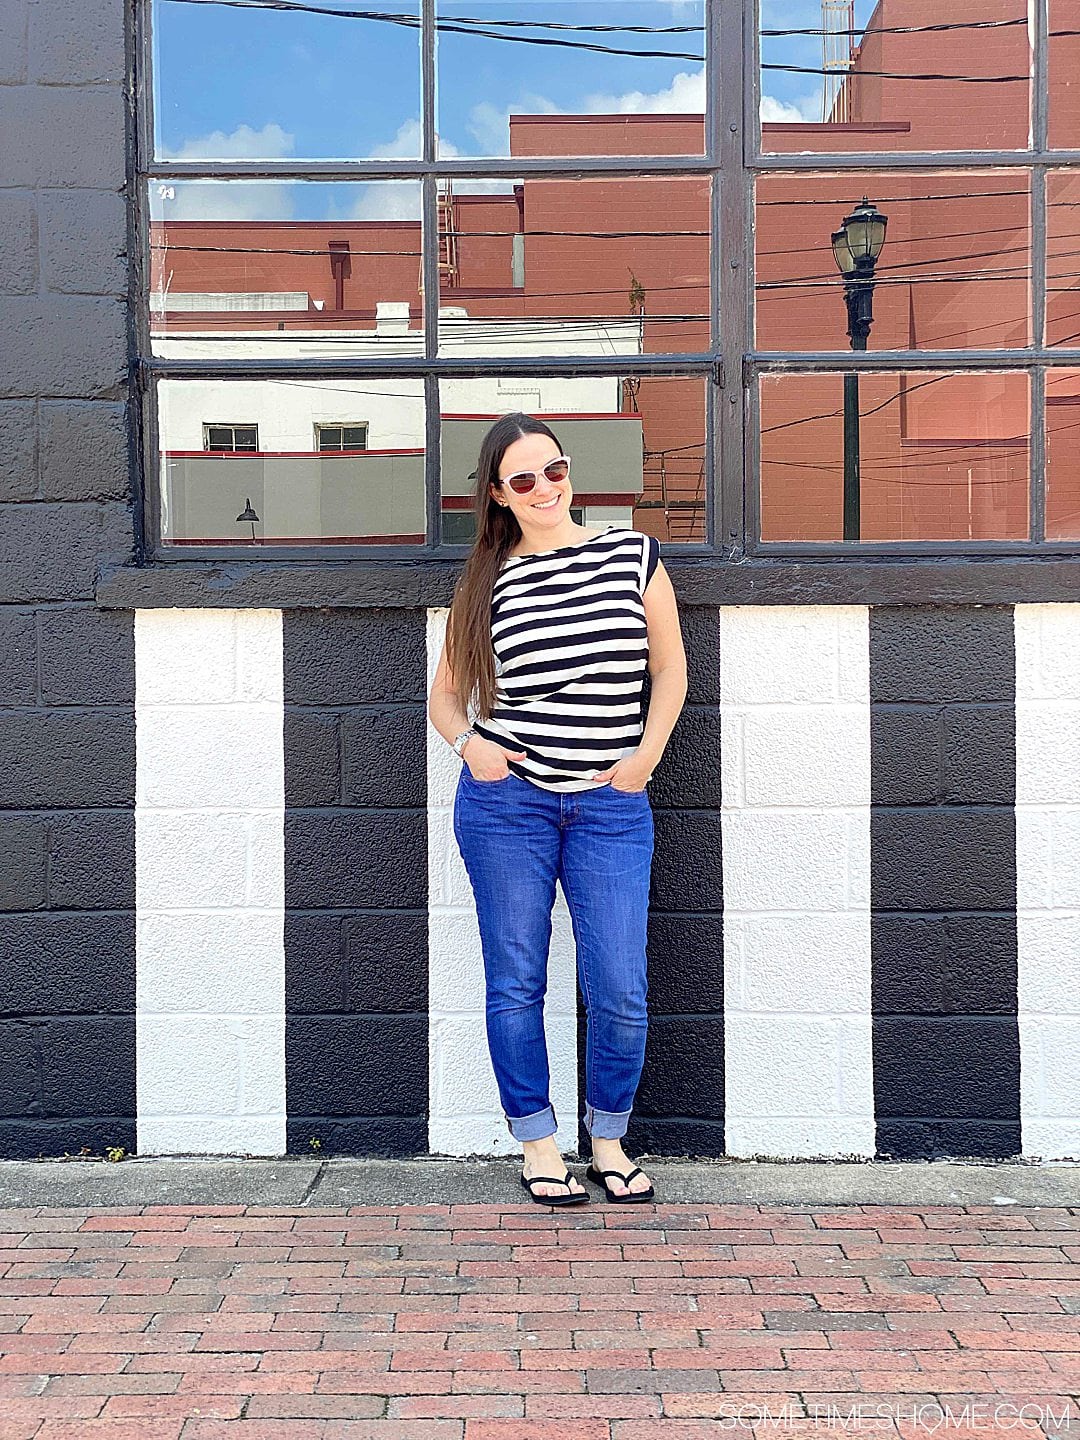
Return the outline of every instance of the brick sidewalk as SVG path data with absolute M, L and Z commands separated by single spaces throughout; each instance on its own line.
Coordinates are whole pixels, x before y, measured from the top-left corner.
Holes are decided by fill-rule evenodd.
M 0 1210 L 0 1440 L 347 1440 L 717 1440 L 744 1406 L 745 1435 L 931 1435 L 950 1406 L 947 1429 L 1080 1434 L 1080 1208 L 665 1204 L 621 1209 L 595 1201 L 585 1209 L 548 1213 L 530 1204 L 322 1208 L 195 1206 Z

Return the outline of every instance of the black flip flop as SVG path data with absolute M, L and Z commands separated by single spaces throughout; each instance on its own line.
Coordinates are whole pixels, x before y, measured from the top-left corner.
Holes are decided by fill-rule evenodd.
M 534 1203 L 545 1205 L 564 1206 L 587 1202 L 590 1198 L 587 1191 L 583 1190 L 580 1194 L 569 1190 L 571 1175 L 568 1169 L 563 1178 L 538 1176 L 527 1179 L 522 1171 L 519 1178 L 522 1185 L 528 1192 Z M 567 1195 L 536 1194 L 531 1187 L 538 1183 L 563 1184 L 567 1186 Z
M 614 1176 L 628 1186 L 631 1179 L 642 1172 L 639 1166 L 635 1166 L 625 1175 L 616 1170 L 598 1171 L 594 1165 L 590 1164 L 586 1172 L 586 1179 L 603 1188 L 609 1202 L 617 1204 L 644 1203 L 654 1199 L 655 1192 L 652 1185 L 642 1192 L 628 1191 L 624 1194 L 615 1193 L 607 1186 L 606 1176 Z

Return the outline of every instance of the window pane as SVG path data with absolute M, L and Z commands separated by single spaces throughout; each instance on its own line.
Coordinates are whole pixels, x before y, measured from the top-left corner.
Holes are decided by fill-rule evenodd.
M 886 222 L 877 261 L 864 261 L 849 292 L 859 320 L 873 317 L 865 348 L 994 348 L 1026 345 L 1030 335 L 1030 183 L 1027 171 L 998 171 L 979 173 L 908 174 L 893 172 L 767 176 L 758 181 L 756 216 L 756 342 L 764 350 L 846 349 L 852 346 L 841 261 L 850 270 L 849 254 L 834 259 L 832 237 L 843 232 L 859 246 L 865 233 L 857 212 L 865 196 Z M 857 282 L 860 275 L 870 275 L 873 287 Z
M 1029 143 L 1031 50 L 1026 5 L 1003 7 L 999 0 L 974 0 L 934 7 L 921 0 L 760 0 L 762 149 L 767 152 L 912 151 L 1025 148 Z
M 352 184 L 270 181 L 151 182 L 149 186 L 151 327 L 155 354 L 186 357 L 228 354 L 418 353 L 422 347 L 422 305 L 420 279 L 420 189 L 414 181 Z
M 759 350 L 926 350 L 967 347 L 994 348 L 1029 344 L 1031 327 L 1031 251 L 1030 184 L 1026 171 L 997 170 L 987 174 L 833 174 L 825 176 L 765 176 L 757 185 L 756 246 L 756 337 Z M 852 272 L 851 245 L 835 259 L 831 236 L 842 234 L 861 247 L 866 232 L 859 213 L 875 213 L 886 222 L 876 262 L 867 258 Z M 864 344 L 851 343 L 851 308 L 856 333 L 870 321 Z M 848 289 L 840 264 L 855 282 Z M 871 201 L 871 212 L 863 208 L 864 197 Z
M 1049 78 L 1048 128 L 1050 145 L 1059 148 L 1080 148 L 1080 17 L 1075 0 L 1049 0 Z
M 423 543 L 426 534 L 424 464 L 424 402 L 422 381 L 366 378 L 325 381 L 161 381 L 157 384 L 162 540 L 165 545 L 271 545 L 371 543 Z M 366 415 L 371 448 L 363 453 L 320 453 L 315 447 L 316 427 L 343 413 Z M 203 447 L 204 425 L 221 415 L 241 415 L 257 424 L 259 451 L 210 454 Z
M 767 541 L 822 541 L 1018 540 L 1028 537 L 1029 459 L 1029 377 L 1019 373 L 950 374 L 914 372 L 905 374 L 863 374 L 851 378 L 838 374 L 762 375 L 760 386 L 761 422 L 761 538 Z M 859 500 L 859 534 L 844 534 L 845 491 Z
M 1080 168 L 1047 172 L 1047 298 L 1046 343 L 1080 347 L 1080 217 Z
M 1080 540 L 1080 410 L 1080 370 L 1048 370 L 1046 381 L 1046 539 L 1051 540 Z
M 152 8 L 156 153 L 161 159 L 314 159 L 420 155 L 420 36 L 418 0 L 397 3 L 384 14 L 368 11 L 364 18 L 333 12 L 359 8 L 333 0 L 321 0 L 309 8 L 192 4 L 156 0 Z
M 572 460 L 571 482 L 574 506 L 582 508 L 582 524 L 601 529 L 611 524 L 653 534 L 663 543 L 702 542 L 705 538 L 705 381 L 697 377 L 630 378 L 613 376 L 441 380 L 443 516 L 473 510 L 477 456 L 483 435 L 498 416 L 518 410 L 546 421 Z
M 704 0 L 578 0 L 572 5 L 546 0 L 439 0 L 437 63 L 439 154 L 443 156 L 702 154 L 704 147 Z
M 702 351 L 709 347 L 709 182 L 703 177 L 625 177 L 605 179 L 550 179 L 532 176 L 520 182 L 445 182 L 439 201 L 440 296 L 440 346 L 442 353 L 540 355 L 668 353 Z

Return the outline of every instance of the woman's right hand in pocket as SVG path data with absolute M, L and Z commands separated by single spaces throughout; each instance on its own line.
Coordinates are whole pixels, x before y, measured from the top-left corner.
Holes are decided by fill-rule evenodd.
M 473 778 L 479 781 L 495 781 L 506 778 L 509 774 L 508 759 L 521 760 L 526 758 L 525 753 L 507 749 L 478 735 L 474 735 L 466 743 L 463 749 L 463 758 Z

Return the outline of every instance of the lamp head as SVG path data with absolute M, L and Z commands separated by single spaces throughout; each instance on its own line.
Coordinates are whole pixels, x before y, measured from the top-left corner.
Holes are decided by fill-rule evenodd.
M 841 274 L 847 277 L 861 269 L 872 268 L 883 246 L 887 224 L 887 219 L 866 196 L 842 222 L 842 227 L 831 236 L 834 259 Z

